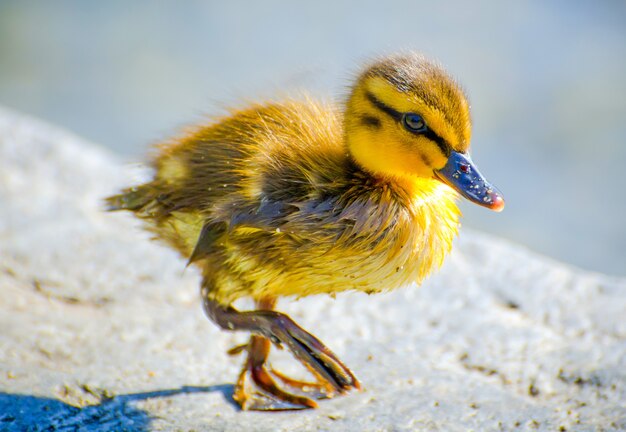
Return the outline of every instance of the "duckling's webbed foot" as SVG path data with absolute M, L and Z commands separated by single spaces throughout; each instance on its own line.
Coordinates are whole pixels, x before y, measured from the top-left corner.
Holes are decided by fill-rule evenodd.
M 312 408 L 317 406 L 315 399 L 330 398 L 348 391 L 354 388 L 359 389 L 361 385 L 352 372 L 318 339 L 304 330 L 286 315 L 270 310 L 274 304 L 274 300 L 259 302 L 258 306 L 263 310 L 240 312 L 231 307 L 225 307 L 205 298 L 204 305 L 207 315 L 222 328 L 229 330 L 248 330 L 255 334 L 246 348 L 248 356 L 235 390 L 234 398 L 244 409 L 257 410 L 283 410 Z M 270 341 L 279 346 L 285 345 L 292 353 L 315 377 L 317 382 L 311 383 L 294 380 L 270 368 L 266 363 L 270 348 Z M 233 355 L 244 350 L 240 348 L 232 350 Z M 280 387 L 274 377 L 283 385 Z
M 262 336 L 252 336 L 247 347 L 248 356 L 235 387 L 233 398 L 245 410 L 292 410 L 312 408 L 317 407 L 317 403 L 310 397 L 289 392 L 279 386 L 274 379 L 274 371 L 267 366 L 267 358 L 271 345 L 269 340 Z

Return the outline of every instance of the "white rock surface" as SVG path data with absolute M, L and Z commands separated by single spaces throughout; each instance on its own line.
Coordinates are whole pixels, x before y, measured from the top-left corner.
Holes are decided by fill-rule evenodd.
M 163 246 L 150 242 L 131 215 L 103 213 L 101 198 L 139 179 L 105 152 L 65 132 L 6 110 L 0 112 L 0 430 L 84 430 L 322 431 L 329 430 L 372 431 L 626 430 L 626 281 L 578 270 L 501 241 L 465 229 L 445 267 L 418 289 L 412 286 L 389 294 L 368 297 L 358 293 L 281 302 L 280 307 L 327 343 L 361 378 L 365 391 L 322 403 L 318 410 L 276 413 L 240 412 L 230 399 L 241 360 L 227 357 L 225 350 L 246 339 L 246 335 L 221 332 L 203 316 L 197 295 L 198 275 L 192 270 L 183 271 L 185 262 Z M 273 361 L 287 370 L 300 371 L 282 351 Z

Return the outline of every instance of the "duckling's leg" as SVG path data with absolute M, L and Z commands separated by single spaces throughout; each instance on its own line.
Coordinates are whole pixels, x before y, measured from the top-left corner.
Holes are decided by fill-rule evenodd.
M 277 410 L 315 408 L 317 404 L 310 396 L 316 399 L 328 398 L 345 393 L 353 388 L 360 389 L 360 383 L 352 373 L 323 343 L 300 327 L 286 315 L 271 310 L 275 304 L 275 299 L 266 299 L 257 303 L 259 310 L 240 312 L 230 306 L 224 306 L 204 296 L 204 308 L 208 316 L 221 327 L 227 330 L 246 330 L 254 333 L 247 347 L 248 357 L 239 378 L 235 391 L 234 398 L 244 409 L 257 410 Z M 286 345 L 297 359 L 317 378 L 318 383 L 307 383 L 294 380 L 268 368 L 267 359 L 270 348 L 270 341 L 279 346 Z M 278 386 L 273 377 L 275 376 L 289 388 L 304 393 L 297 395 L 287 392 Z M 253 384 L 261 391 L 249 393 L 246 389 L 246 379 L 249 374 Z M 236 349 L 232 352 L 238 352 L 242 349 Z

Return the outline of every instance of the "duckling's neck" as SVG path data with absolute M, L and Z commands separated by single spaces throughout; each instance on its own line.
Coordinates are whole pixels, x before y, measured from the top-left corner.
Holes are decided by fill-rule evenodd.
M 401 191 L 411 198 L 415 198 L 419 197 L 424 198 L 434 192 L 438 189 L 437 185 L 438 181 L 434 179 L 429 179 L 420 177 L 386 176 L 370 174 L 380 182 L 388 184 L 391 187 L 396 190 Z
M 421 177 L 409 178 L 403 177 L 395 178 L 370 173 L 355 165 L 354 177 L 350 189 L 350 201 L 358 203 L 355 208 L 345 213 L 356 215 L 356 221 L 369 221 L 360 227 L 360 235 L 367 233 L 368 238 L 376 238 L 381 257 L 387 262 L 406 264 L 407 271 L 398 273 L 398 267 L 395 263 L 392 272 L 384 278 L 386 285 L 396 278 L 401 277 L 400 286 L 409 282 L 419 282 L 436 267 L 440 266 L 446 254 L 450 251 L 453 239 L 457 234 L 460 212 L 456 204 L 457 195 L 455 191 L 438 180 Z M 400 248 L 394 247 L 402 239 Z
M 396 195 L 403 196 L 407 201 L 422 200 L 426 200 L 442 196 L 442 192 L 451 192 L 444 195 L 455 198 L 454 192 L 438 180 L 434 178 L 430 178 L 415 176 L 388 175 L 369 171 L 365 168 L 350 153 L 350 158 L 353 169 L 359 172 L 359 177 L 368 180 L 368 183 L 394 191 Z

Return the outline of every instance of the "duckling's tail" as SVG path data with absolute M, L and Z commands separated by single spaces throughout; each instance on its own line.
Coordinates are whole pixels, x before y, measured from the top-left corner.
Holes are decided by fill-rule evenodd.
M 108 211 L 128 210 L 135 212 L 139 211 L 145 207 L 148 204 L 154 200 L 154 188 L 147 184 L 140 186 L 134 187 L 123 190 L 121 194 L 110 196 L 105 199 L 106 209 Z

